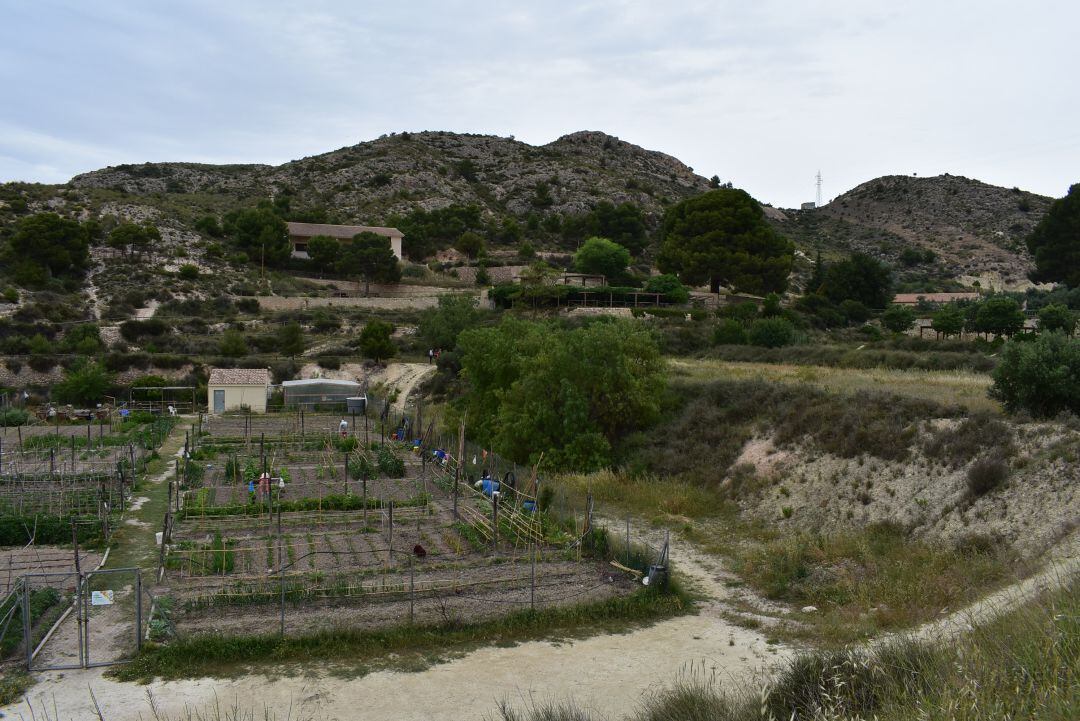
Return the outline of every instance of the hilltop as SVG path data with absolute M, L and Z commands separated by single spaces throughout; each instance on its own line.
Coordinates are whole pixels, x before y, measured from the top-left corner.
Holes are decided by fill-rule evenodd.
M 1023 241 L 1046 212 L 1053 199 L 1015 188 L 1007 189 L 960 176 L 946 174 L 934 177 L 884 176 L 859 185 L 820 208 L 806 211 L 772 212 L 773 221 L 807 253 L 820 249 L 825 255 L 861 251 L 885 260 L 898 269 L 901 278 L 916 283 L 930 284 L 954 281 L 960 284 L 1012 289 L 1025 287 L 1033 263 Z
M 171 195 L 212 207 L 202 196 L 211 195 L 245 201 L 286 193 L 292 196 L 294 206 L 324 208 L 342 222 L 384 223 L 390 216 L 419 209 L 432 210 L 455 204 L 476 205 L 488 213 L 524 217 L 530 213 L 575 215 L 587 212 L 600 200 L 636 203 L 650 218 L 660 215 L 667 204 L 708 189 L 708 181 L 672 156 L 645 149 L 601 132 L 583 131 L 566 135 L 546 145 L 533 146 L 513 138 L 444 132 L 400 133 L 276 166 L 260 165 L 211 165 L 184 163 L 154 163 L 114 166 L 74 177 L 69 186 L 81 189 L 105 189 L 140 197 Z

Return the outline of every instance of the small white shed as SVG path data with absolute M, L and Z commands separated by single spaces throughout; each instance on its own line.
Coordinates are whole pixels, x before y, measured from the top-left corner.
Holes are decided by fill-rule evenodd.
M 255 413 L 265 413 L 271 385 L 271 376 L 269 369 L 235 369 L 213 368 L 210 373 L 208 384 L 208 408 L 211 413 L 220 414 L 229 411 L 246 408 Z

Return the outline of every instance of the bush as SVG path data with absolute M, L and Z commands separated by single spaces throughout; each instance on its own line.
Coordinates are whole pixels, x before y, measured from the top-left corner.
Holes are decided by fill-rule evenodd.
M 794 338 L 794 328 L 790 322 L 783 318 L 759 318 L 752 323 L 748 335 L 749 342 L 753 345 L 771 348 L 779 347 L 791 344 Z
M 862 303 L 856 300 L 850 299 L 846 299 L 839 304 L 840 311 L 847 319 L 849 323 L 854 324 L 864 323 L 870 318 L 871 314 L 870 310 Z
M 112 382 L 111 376 L 103 366 L 91 360 L 84 358 L 79 361 L 60 383 L 53 388 L 53 395 L 56 400 L 63 403 L 70 403 L 77 406 L 91 406 L 102 401 Z
M 734 319 L 727 318 L 721 320 L 714 330 L 712 340 L 714 345 L 745 345 L 748 341 L 748 335 L 743 325 Z
M 881 319 L 883 326 L 894 333 L 904 333 L 912 327 L 916 319 L 916 313 L 914 309 L 907 306 L 897 305 L 892 305 L 882 314 Z
M 1009 340 L 1003 348 L 1000 362 L 992 374 L 993 384 L 989 394 L 1003 403 L 1008 411 L 1026 410 L 1035 417 L 1052 418 L 1065 410 L 1080 415 L 1080 340 L 1070 338 L 1059 332 L 1041 333 L 1034 341 Z
M 0 427 L 13 427 L 27 424 L 29 418 L 29 414 L 25 409 L 9 407 L 0 410 Z
M 178 271 L 178 278 L 185 280 L 197 280 L 200 274 L 198 266 L 191 264 L 183 264 Z
M 365 325 L 360 334 L 360 349 L 363 354 L 377 363 L 396 355 L 397 349 L 391 338 L 394 329 L 392 324 L 384 321 L 372 320 Z
M 662 293 L 667 302 L 680 305 L 685 304 L 689 301 L 689 292 L 676 276 L 671 274 L 664 274 L 649 279 L 645 284 L 643 288 L 644 292 L 657 293 Z
M 1015 451 L 1013 431 L 1003 422 L 986 412 L 973 415 L 963 420 L 954 428 L 941 430 L 929 436 L 923 445 L 925 454 L 930 458 L 938 460 L 952 466 L 961 466 L 989 448 L 995 448 L 1004 456 L 1011 455 Z
M 1010 470 L 1008 463 L 996 452 L 977 460 L 969 467 L 967 475 L 967 486 L 969 494 L 972 498 L 978 498 L 996 489 L 1008 478 Z
M 119 328 L 121 336 L 126 340 L 132 342 L 136 342 L 141 338 L 145 336 L 151 336 L 155 337 L 163 335 L 169 332 L 170 326 L 165 321 L 155 318 L 151 318 L 144 320 L 132 320 L 122 323 Z

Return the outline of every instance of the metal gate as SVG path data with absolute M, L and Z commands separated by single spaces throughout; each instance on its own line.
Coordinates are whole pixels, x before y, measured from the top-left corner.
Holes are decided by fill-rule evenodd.
M 141 649 L 143 624 L 141 570 L 137 568 L 99 570 L 81 574 L 73 573 L 28 574 L 22 577 L 22 621 L 25 659 L 29 671 L 63 670 L 113 665 L 129 660 Z M 34 605 L 39 604 L 40 594 L 46 589 L 60 593 L 65 609 L 53 623 L 48 623 L 49 618 L 35 618 Z

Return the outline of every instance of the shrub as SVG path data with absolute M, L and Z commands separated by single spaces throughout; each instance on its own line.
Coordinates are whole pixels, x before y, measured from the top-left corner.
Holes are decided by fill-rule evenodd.
M 752 345 L 774 348 L 791 344 L 794 338 L 794 328 L 790 322 L 783 318 L 759 318 L 751 324 L 748 335 L 748 339 Z
M 360 349 L 363 354 L 377 363 L 385 359 L 393 357 L 397 352 L 397 348 L 392 340 L 393 325 L 384 321 L 372 320 L 365 325 L 360 335 Z
M 103 366 L 93 361 L 83 358 L 66 375 L 63 381 L 56 385 L 53 390 L 54 398 L 60 402 L 81 406 L 89 406 L 101 401 L 112 382 L 111 376 Z
M 992 491 L 1001 485 L 1009 476 L 1009 464 L 996 452 L 976 460 L 969 468 L 967 475 L 967 486 L 969 494 L 972 498 L 978 498 Z
M 954 428 L 941 430 L 929 436 L 923 443 L 924 452 L 929 457 L 953 466 L 962 466 L 986 449 L 995 448 L 1006 457 L 1015 451 L 1013 433 L 1009 426 L 990 414 L 985 412 L 975 414 L 963 420 Z
M 185 280 L 197 280 L 200 274 L 198 266 L 191 264 L 183 264 L 178 271 L 178 278 Z
M 218 349 L 221 354 L 227 357 L 234 358 L 242 357 L 248 355 L 248 347 L 247 342 L 243 334 L 236 330 L 229 329 L 223 335 Z
M 8 286 L 4 290 L 2 296 L 3 300 L 8 303 L 14 304 L 19 302 L 19 292 L 13 287 Z
M 29 418 L 29 414 L 25 409 L 8 407 L 0 410 L 0 427 L 10 427 L 23 425 L 27 424 Z
M 689 300 L 689 292 L 676 276 L 671 274 L 664 274 L 649 279 L 645 284 L 643 288 L 644 292 L 656 293 L 660 293 L 664 295 L 666 301 L 675 304 L 686 304 Z
M 727 318 L 721 320 L 714 330 L 712 339 L 714 345 L 745 345 L 748 341 L 748 335 L 743 325 L 734 319 Z
M 856 300 L 850 299 L 846 299 L 839 304 L 840 311 L 847 319 L 849 323 L 854 324 L 865 323 L 871 316 L 870 310 L 862 303 Z
M 1065 410 L 1080 415 L 1080 340 L 1070 338 L 1059 332 L 1041 333 L 1033 342 L 1010 340 L 1003 348 L 1000 362 L 992 374 L 993 382 L 989 395 L 1002 401 L 1008 411 L 1015 412 L 1022 409 L 1039 418 L 1055 417 Z
M 907 306 L 897 305 L 892 305 L 882 314 L 881 319 L 883 326 L 894 333 L 904 333 L 912 327 L 916 319 L 916 313 L 914 309 Z

